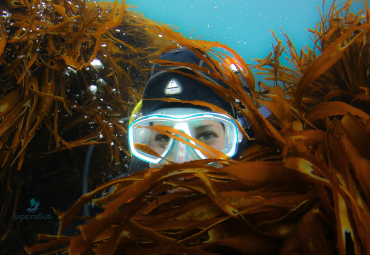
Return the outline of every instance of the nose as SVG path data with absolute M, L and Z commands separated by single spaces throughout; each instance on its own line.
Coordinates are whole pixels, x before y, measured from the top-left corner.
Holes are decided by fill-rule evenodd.
M 187 150 L 187 145 L 181 142 L 176 141 L 170 153 L 167 158 L 170 161 L 180 163 L 188 162 L 188 161 L 192 160 L 190 154 Z
M 185 147 L 186 145 L 184 143 L 180 142 L 178 144 L 178 158 L 177 162 L 180 163 L 184 163 L 186 160 L 186 152 Z

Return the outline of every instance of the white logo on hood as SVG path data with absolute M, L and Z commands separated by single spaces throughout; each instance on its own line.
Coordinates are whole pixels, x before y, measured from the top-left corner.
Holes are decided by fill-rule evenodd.
M 178 95 L 182 93 L 183 89 L 181 85 L 176 79 L 172 79 L 167 85 L 164 91 L 165 95 L 167 96 Z

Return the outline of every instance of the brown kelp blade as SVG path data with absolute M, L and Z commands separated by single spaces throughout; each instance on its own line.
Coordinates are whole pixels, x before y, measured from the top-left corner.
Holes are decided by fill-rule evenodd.
M 349 42 L 344 46 L 340 46 L 354 31 L 369 27 L 369 24 L 365 24 L 354 28 L 348 31 L 340 37 L 327 48 L 308 69 L 305 74 L 300 81 L 297 87 L 296 97 L 295 101 L 297 109 L 301 112 L 301 101 L 304 93 L 310 84 L 318 77 L 322 74 L 339 60 L 346 49 L 348 49 L 365 30 L 359 33 Z
M 351 14 L 349 1 L 339 5 L 332 5 L 327 15 L 320 13 L 322 20 L 313 31 L 315 36 L 315 48 L 295 49 L 289 37 L 285 35 L 287 46 L 274 34 L 277 44 L 270 55 L 257 65 L 260 71 L 283 88 L 262 86 L 263 92 L 254 90 L 254 77 L 248 73 L 248 67 L 237 54 L 220 43 L 192 40 L 182 37 L 168 26 L 149 22 L 146 32 L 151 31 L 157 39 L 166 38 L 175 44 L 162 46 L 153 56 L 177 47 L 177 43 L 190 49 L 200 49 L 207 53 L 207 58 L 197 51 L 197 56 L 211 66 L 210 75 L 230 85 L 230 90 L 224 90 L 211 82 L 205 83 L 220 95 L 224 95 L 249 121 L 254 131 L 254 144 L 245 151 L 239 160 L 232 160 L 207 150 L 214 158 L 188 162 L 181 164 L 173 163 L 150 169 L 107 183 L 81 198 L 70 210 L 61 215 L 63 229 L 71 224 L 84 204 L 106 188 L 116 186 L 114 192 L 97 201 L 104 211 L 79 228 L 82 233 L 70 239 L 69 253 L 73 254 L 90 253 L 111 254 L 116 253 L 143 254 L 179 253 L 200 254 L 224 253 L 263 254 L 370 254 L 369 199 L 368 179 L 369 174 L 370 109 L 367 100 L 369 75 L 367 71 L 369 46 L 368 41 L 368 8 L 366 0 L 365 15 Z M 115 133 L 110 116 L 118 113 L 107 110 L 99 112 L 96 101 L 91 108 L 98 112 L 86 115 L 98 128 L 96 139 L 116 143 L 116 139 L 104 137 Z M 95 35 L 99 44 L 105 43 L 107 30 L 101 24 L 111 26 L 122 13 L 116 0 L 113 6 L 114 14 L 101 12 L 102 17 L 97 18 L 98 11 L 91 14 L 94 21 L 84 23 L 95 26 L 89 37 Z M 212 47 L 220 47 L 229 50 L 240 65 L 252 95 L 247 95 L 221 60 L 226 56 L 211 51 Z M 131 83 L 125 75 L 129 73 L 109 64 L 111 60 L 122 58 L 122 54 L 116 58 L 109 55 L 119 51 L 107 42 L 106 47 L 93 46 L 85 61 L 111 47 L 103 64 L 114 68 L 107 77 L 115 76 L 117 81 L 127 80 L 127 85 Z M 23 131 L 14 131 L 28 119 L 37 121 L 35 105 L 29 106 L 33 116 L 29 118 L 23 108 L 14 103 L 6 112 L 18 111 L 25 115 L 13 122 L 5 118 L 4 122 L 11 123 L 7 127 L 22 138 Z M 182 141 L 189 139 L 176 131 L 161 127 L 154 127 L 159 133 L 170 134 Z M 258 111 L 258 104 L 265 104 L 274 114 L 266 120 Z M 189 77 L 203 81 L 199 74 L 204 71 L 191 64 L 185 66 L 194 72 Z M 283 67 L 279 58 L 285 50 L 289 52 L 288 60 L 294 67 Z M 107 102 L 123 96 L 108 92 L 113 89 L 108 86 L 97 92 L 112 95 Z M 47 116 L 48 130 L 56 137 L 57 129 L 51 123 L 55 118 Z M 36 100 L 58 100 L 29 92 L 29 96 Z M 67 5 L 64 12 L 59 6 L 56 12 L 62 17 L 69 14 Z M 219 109 L 199 102 L 186 102 L 209 107 L 212 111 L 223 112 Z M 146 146 L 136 145 L 146 153 L 154 155 Z M 44 28 L 55 32 L 57 23 Z M 72 30 L 63 23 L 59 28 L 66 31 Z M 179 63 L 161 62 L 166 65 L 176 67 Z M 128 46 L 127 55 L 137 54 Z M 139 20 L 136 25 L 137 30 L 144 26 Z M 61 47 L 50 46 L 52 53 Z M 110 154 L 108 147 L 107 154 L 117 156 L 116 149 Z M 14 32 L 21 36 L 22 29 L 18 28 Z M 32 251 L 45 249 L 36 245 Z M 126 11 L 124 17 L 135 18 Z M 53 93 L 63 98 L 65 104 L 68 97 Z M 135 63 L 131 68 L 141 66 L 132 58 Z M 116 81 L 111 81 L 114 87 L 118 90 Z M 234 98 L 241 100 L 240 104 L 235 104 Z M 22 66 L 18 75 L 25 74 Z M 41 84 L 39 88 L 32 89 L 43 92 Z M 88 102 L 82 109 L 91 107 Z M 136 35 L 142 40 L 146 35 Z M 19 23 L 28 26 L 23 19 Z M 109 37 L 115 33 L 111 28 Z M 53 67 L 51 62 L 47 62 L 49 68 Z M 122 109 L 113 104 L 111 108 Z M 13 141 L 2 145 L 8 147 Z M 57 45 L 58 40 L 49 40 Z M 135 48 L 139 52 L 143 49 Z

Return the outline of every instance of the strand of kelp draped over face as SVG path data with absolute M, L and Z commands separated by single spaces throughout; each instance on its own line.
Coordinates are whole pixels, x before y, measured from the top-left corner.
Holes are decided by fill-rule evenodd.
M 246 117 L 255 131 L 258 141 L 244 152 L 241 159 L 236 161 L 211 159 L 167 165 L 160 169 L 148 169 L 131 176 L 110 182 L 83 197 L 66 213 L 59 212 L 61 223 L 60 232 L 72 223 L 80 209 L 97 194 L 112 186 L 116 187 L 112 193 L 94 201 L 99 207 L 104 205 L 104 212 L 95 218 L 89 218 L 90 222 L 80 227 L 81 233 L 74 237 L 54 237 L 40 234 L 40 240 L 48 240 L 47 244 L 39 244 L 26 249 L 30 253 L 47 249 L 62 244 L 69 244 L 68 250 L 70 254 L 79 254 L 90 250 L 98 254 L 112 254 L 116 251 L 131 254 L 187 253 L 194 254 L 231 253 L 236 250 L 246 254 L 346 254 L 346 250 L 352 249 L 354 254 L 368 254 L 370 250 L 369 184 L 369 163 L 370 121 L 368 104 L 369 78 L 366 69 L 369 53 L 367 15 L 349 13 L 350 1 L 343 5 L 333 6 L 314 31 L 317 50 L 322 51 L 319 57 L 310 48 L 302 49 L 299 58 L 296 50 L 286 34 L 287 43 L 293 68 L 280 66 L 278 59 L 283 49 L 282 42 L 278 41 L 273 53 L 256 65 L 270 79 L 283 83 L 283 87 L 268 87 L 261 83 L 266 93 L 255 92 L 248 67 L 237 54 L 225 46 L 217 43 L 189 40 L 165 27 L 157 26 L 162 36 L 183 46 L 205 50 L 210 54 L 218 54 L 209 50 L 213 46 L 229 50 L 239 62 L 251 92 L 251 96 L 242 91 L 241 85 L 223 63 L 198 55 L 201 59 L 221 68 L 223 76 L 213 69 L 210 75 L 224 80 L 232 89 L 224 90 L 208 82 L 204 82 L 217 92 L 240 100 L 244 108 L 231 101 Z M 266 121 L 257 110 L 257 104 L 263 104 L 271 110 L 274 116 Z M 215 161 L 223 167 L 214 168 L 206 164 Z M 190 68 L 196 73 L 201 69 L 189 64 Z M 178 187 L 183 191 L 165 193 Z M 194 79 L 202 79 L 195 74 Z M 183 176 L 185 181 L 178 181 Z
M 41 161 L 50 154 L 73 149 L 74 151 L 82 146 L 102 143 L 109 149 L 109 157 L 104 164 L 113 170 L 120 162 L 120 151 L 127 153 L 121 138 L 127 136 L 126 131 L 119 120 L 127 115 L 133 104 L 141 98 L 140 90 L 146 80 L 147 72 L 142 70 L 149 68 L 149 60 L 155 57 L 155 51 L 171 43 L 155 34 L 150 34 L 145 30 L 154 26 L 146 19 L 134 11 L 128 11 L 129 5 L 108 2 L 90 3 L 83 1 L 57 1 L 21 0 L 1 2 L 0 30 L 1 34 L 0 45 L 0 151 L 1 211 L 0 220 L 5 230 L 0 237 L 3 241 L 14 235 L 12 231 L 13 219 L 11 215 L 16 212 L 22 184 L 24 180 L 39 177 L 42 171 L 32 172 L 32 167 L 35 161 Z M 44 172 L 45 176 L 51 172 Z

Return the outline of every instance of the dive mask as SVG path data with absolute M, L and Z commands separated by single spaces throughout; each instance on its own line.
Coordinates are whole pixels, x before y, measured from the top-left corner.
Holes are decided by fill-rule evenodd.
M 128 129 L 129 143 L 131 151 L 135 156 L 147 162 L 154 164 L 161 163 L 163 157 L 170 161 L 179 163 L 199 159 L 204 159 L 208 158 L 201 150 L 192 148 L 192 146 L 180 141 L 173 137 L 162 132 L 155 131 L 150 127 L 174 128 L 199 141 L 223 153 L 227 156 L 232 157 L 237 151 L 238 143 L 242 140 L 242 136 L 235 121 L 227 115 L 211 112 L 193 108 L 167 108 L 156 111 L 149 115 L 144 116 L 137 119 L 131 123 Z M 168 134 L 181 138 L 194 145 L 208 151 L 206 147 L 177 134 L 169 132 Z M 156 153 L 148 153 L 148 150 L 139 148 L 149 148 Z M 134 146 L 138 144 L 141 146 Z M 159 157 L 153 154 L 159 155 Z

